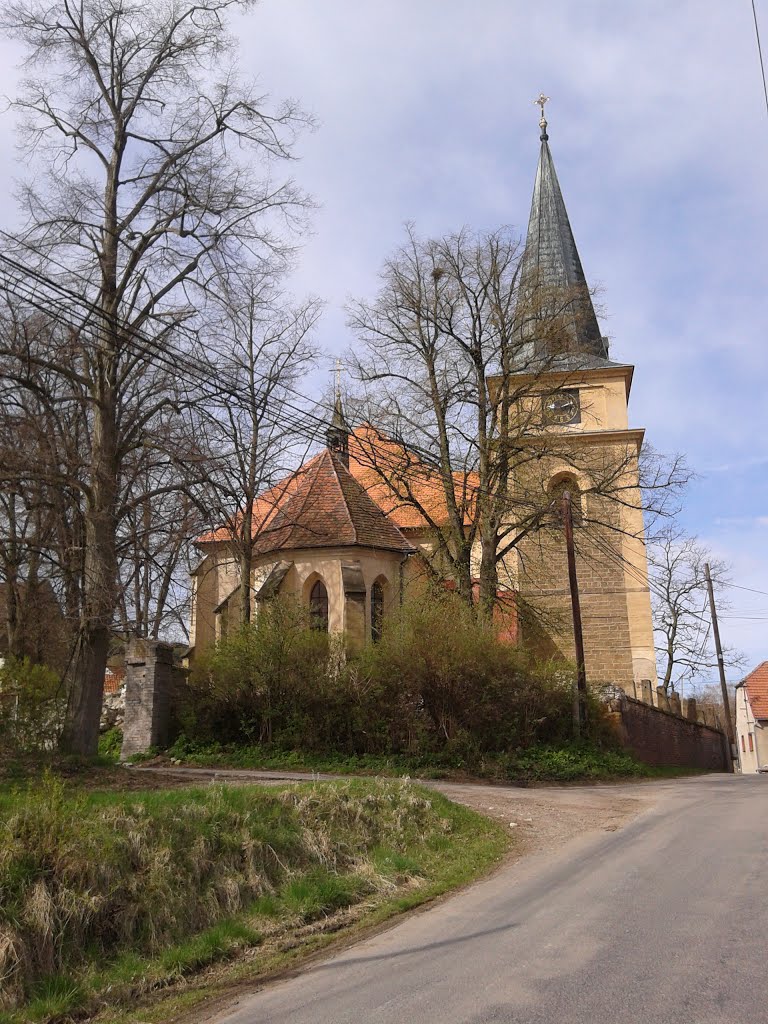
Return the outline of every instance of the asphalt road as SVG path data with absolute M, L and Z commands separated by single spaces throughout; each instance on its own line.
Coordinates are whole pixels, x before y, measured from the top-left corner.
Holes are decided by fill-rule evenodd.
M 491 1024 L 767 1024 L 766 958 L 768 942 L 768 776 L 710 776 L 653 785 L 654 805 L 619 831 L 585 835 L 549 855 L 528 857 L 460 894 L 287 980 L 245 997 L 216 1020 L 222 1024 Z

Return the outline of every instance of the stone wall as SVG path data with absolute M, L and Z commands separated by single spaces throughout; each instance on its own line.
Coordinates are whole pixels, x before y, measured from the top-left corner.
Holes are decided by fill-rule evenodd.
M 171 697 L 174 680 L 173 646 L 154 640 L 135 639 L 130 642 L 126 654 L 126 672 L 124 726 L 121 758 L 125 759 L 137 753 L 145 752 L 151 747 L 163 747 L 167 745 L 170 716 Z
M 621 694 L 610 702 L 610 713 L 613 725 L 623 745 L 639 760 L 650 765 L 671 765 L 711 771 L 727 772 L 732 770 L 727 755 L 727 742 L 723 732 L 713 727 Z

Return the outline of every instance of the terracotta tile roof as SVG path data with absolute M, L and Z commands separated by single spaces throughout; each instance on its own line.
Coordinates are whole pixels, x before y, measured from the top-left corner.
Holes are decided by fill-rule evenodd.
M 756 719 L 768 719 L 768 660 L 759 665 L 744 679 L 743 684 L 747 691 L 752 712 Z
M 385 513 L 400 529 L 423 529 L 431 527 L 430 520 L 438 526 L 447 523 L 448 513 L 443 484 L 439 473 L 431 467 L 425 465 L 416 455 L 401 444 L 386 437 L 370 425 L 366 424 L 354 430 L 349 439 L 349 471 Z M 453 476 L 457 500 L 465 504 L 465 525 L 472 520 L 474 494 L 480 483 L 476 475 L 455 472 Z
M 442 481 L 438 472 L 425 464 L 404 446 L 387 438 L 370 425 L 363 425 L 349 435 L 349 469 L 326 449 L 259 497 L 254 505 L 253 530 L 257 539 L 256 554 L 291 547 L 318 547 L 356 544 L 405 551 L 409 546 L 400 530 L 424 530 L 447 522 L 448 514 Z M 472 521 L 474 494 L 479 484 L 476 475 L 456 472 L 454 476 L 457 500 L 465 503 L 465 525 Z M 198 538 L 199 545 L 229 541 L 238 522 L 231 526 L 222 526 Z M 354 536 L 368 539 L 355 541 Z
M 286 549 L 349 546 L 359 546 L 407 552 L 413 548 L 397 527 L 371 498 L 336 456 L 326 449 L 285 480 L 260 496 L 254 509 L 255 554 L 263 554 Z M 228 540 L 232 534 L 229 526 L 220 528 L 198 539 L 199 544 Z
M 321 452 L 274 486 L 258 496 L 254 504 L 253 513 L 253 530 L 254 534 L 265 528 L 275 516 L 281 504 L 292 496 L 302 485 L 305 478 L 325 453 Z M 233 526 L 223 525 L 199 537 L 196 543 L 201 544 L 231 540 L 232 531 L 238 527 L 243 514 L 239 513 Z

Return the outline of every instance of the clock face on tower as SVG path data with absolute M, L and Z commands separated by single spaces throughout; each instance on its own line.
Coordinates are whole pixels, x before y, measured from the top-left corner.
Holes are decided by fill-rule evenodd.
M 567 389 L 543 399 L 543 416 L 545 425 L 567 425 L 581 422 L 579 393 L 577 389 Z

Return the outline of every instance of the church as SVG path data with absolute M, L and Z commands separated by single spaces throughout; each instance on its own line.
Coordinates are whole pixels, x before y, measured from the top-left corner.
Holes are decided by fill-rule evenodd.
M 568 296 L 568 311 L 554 351 L 549 337 L 546 368 L 532 383 L 546 409 L 545 432 L 559 438 L 559 453 L 533 460 L 539 489 L 552 496 L 567 488 L 573 497 L 578 533 L 577 560 L 588 681 L 615 685 L 634 695 L 643 683 L 657 684 L 638 465 L 644 430 L 629 427 L 628 409 L 634 366 L 609 359 L 607 340 L 602 336 L 552 158 L 542 104 L 540 151 L 520 276 L 521 293 L 542 287 L 542 294 Z M 276 594 L 292 595 L 308 608 L 317 627 L 343 635 L 348 651 L 378 638 L 388 614 L 424 576 L 437 547 L 431 529 L 414 504 L 406 502 L 375 466 L 378 461 L 407 459 L 422 509 L 427 502 L 432 524 L 447 518 L 438 472 L 368 424 L 349 428 L 337 389 L 334 413 L 327 431 L 327 447 L 258 498 L 253 517 L 255 541 L 252 578 L 247 581 L 253 613 Z M 505 557 L 498 595 L 498 621 L 503 634 L 510 642 L 522 642 L 544 657 L 575 657 L 566 553 L 561 530 L 548 529 L 527 536 Z M 238 623 L 242 602 L 239 563 L 229 529 L 225 525 L 197 539 L 202 558 L 193 575 L 190 647 L 192 659 L 221 639 Z M 618 466 L 621 500 L 595 492 L 589 463 Z M 526 343 L 535 362 L 539 343 L 535 319 L 527 325 Z M 470 475 L 461 482 L 471 490 L 473 481 Z

